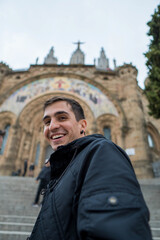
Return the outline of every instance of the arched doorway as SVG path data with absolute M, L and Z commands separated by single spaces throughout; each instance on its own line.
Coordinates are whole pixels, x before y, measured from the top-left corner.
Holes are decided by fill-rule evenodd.
M 61 95 L 72 98 L 78 101 L 82 106 L 84 110 L 88 124 L 88 126 L 86 134 L 96 133 L 100 132 L 97 126 L 97 119 L 104 114 L 110 114 L 115 116 L 119 116 L 117 110 L 112 101 L 99 89 L 93 85 L 84 81 L 75 78 L 59 77 L 50 78 L 40 79 L 29 83 L 25 85 L 13 93 L 0 107 L 0 111 L 13 111 L 14 109 L 14 113 L 17 117 L 17 120 L 15 124 L 15 129 L 14 136 L 11 136 L 14 140 L 11 140 L 11 148 L 15 147 L 15 160 L 17 168 L 22 168 L 24 160 L 28 158 L 28 165 L 31 162 L 35 162 L 36 169 L 35 173 L 38 172 L 43 165 L 46 157 L 46 148 L 48 144 L 45 140 L 43 136 L 43 125 L 42 121 L 43 113 L 43 105 L 46 100 L 56 95 Z M 49 149 L 47 154 L 47 158 L 49 154 Z

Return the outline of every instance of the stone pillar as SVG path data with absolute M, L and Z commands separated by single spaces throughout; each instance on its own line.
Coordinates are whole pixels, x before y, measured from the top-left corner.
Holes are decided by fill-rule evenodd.
M 134 167 L 136 174 L 138 178 L 149 178 L 153 177 L 153 174 L 149 157 L 149 149 L 147 141 L 147 132 L 144 115 L 142 104 L 139 91 L 140 91 L 136 81 L 137 72 L 136 68 L 131 65 L 125 65 L 119 69 L 120 80 L 123 85 L 123 98 L 122 105 L 125 110 L 126 119 L 127 119 L 128 126 L 126 126 L 127 130 L 124 135 L 125 139 L 125 148 L 131 153 L 130 158 Z M 124 129 L 121 130 L 124 131 Z

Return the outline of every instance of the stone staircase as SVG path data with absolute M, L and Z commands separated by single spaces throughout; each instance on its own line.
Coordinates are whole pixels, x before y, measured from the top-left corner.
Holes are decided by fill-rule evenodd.
M 150 211 L 150 224 L 152 232 L 153 238 L 155 240 L 160 240 L 160 178 L 157 178 L 153 179 L 139 180 L 143 194 Z
M 32 205 L 38 186 L 34 178 L 25 177 L 5 177 L 0 176 L 0 240 L 25 240 L 30 234 L 32 230 L 38 214 L 40 209 L 39 207 L 33 207 Z
M 25 240 L 30 234 L 32 230 L 40 209 L 40 207 L 33 207 L 32 203 L 34 199 L 38 185 L 36 183 L 34 178 L 24 177 L 14 177 L 0 176 L 0 240 Z M 155 179 L 140 180 L 141 187 L 146 201 L 151 213 L 151 219 L 150 223 L 153 235 L 153 240 L 160 240 L 160 178 Z

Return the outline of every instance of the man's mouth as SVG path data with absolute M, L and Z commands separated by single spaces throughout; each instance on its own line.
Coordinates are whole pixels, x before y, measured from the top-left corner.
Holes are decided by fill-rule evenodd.
M 53 140 L 58 139 L 64 136 L 64 134 L 57 134 L 59 135 L 55 135 L 50 138 Z

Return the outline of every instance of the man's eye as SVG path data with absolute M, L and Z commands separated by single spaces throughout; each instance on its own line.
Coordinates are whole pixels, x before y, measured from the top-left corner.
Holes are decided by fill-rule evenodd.
M 48 126 L 50 124 L 50 120 L 47 121 L 46 122 L 45 120 L 44 125 Z
M 68 119 L 65 117 L 67 116 L 60 116 L 59 119 L 61 121 Z

